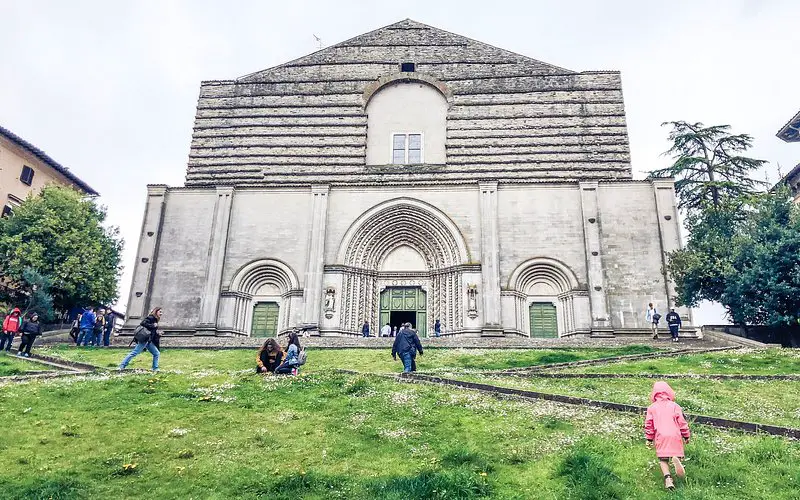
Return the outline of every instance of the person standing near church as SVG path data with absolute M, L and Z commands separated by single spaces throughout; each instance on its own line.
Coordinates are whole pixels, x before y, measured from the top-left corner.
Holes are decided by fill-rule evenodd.
M 437 318 L 435 322 L 434 329 L 435 337 L 439 337 L 441 334 L 441 326 L 439 318 L 438 320 Z
M 408 373 L 412 372 L 412 366 L 416 352 L 423 356 L 423 349 L 417 333 L 411 329 L 411 323 L 404 323 L 402 329 L 398 332 L 392 347 L 392 357 L 396 362 L 398 354 L 403 364 L 403 372 Z
M 5 318 L 2 325 L 2 337 L 0 337 L 0 352 L 4 349 L 8 352 L 10 351 L 13 340 L 20 328 L 22 323 L 21 312 L 19 308 L 14 308 L 11 313 L 7 316 Z
M 365 320 L 363 325 L 362 328 L 362 337 L 366 337 L 365 338 L 370 336 L 370 329 L 369 324 L 367 320 Z
M 105 317 L 105 329 L 103 335 L 103 346 L 108 347 L 110 346 L 110 340 L 115 324 L 115 318 L 114 314 L 111 309 L 107 309 Z
M 93 334 L 93 330 L 96 318 L 92 307 L 86 307 L 80 317 L 80 332 L 75 346 L 80 346 L 82 343 L 85 347 L 91 339 Z
M 381 329 L 380 333 L 381 337 L 390 337 L 392 328 L 389 323 L 386 323 Z
M 674 306 L 667 315 L 665 319 L 670 331 L 672 338 L 672 342 L 678 342 L 679 334 L 679 330 L 682 325 L 682 321 L 679 314 L 676 312 Z
M 28 320 L 24 320 L 20 329 L 21 335 L 21 342 L 19 347 L 17 356 L 24 357 L 30 357 L 31 349 L 37 337 L 41 335 L 41 325 L 39 322 L 39 317 L 37 313 L 33 313 Z
M 646 322 L 650 325 L 651 331 L 653 335 L 652 338 L 654 339 L 658 339 L 658 324 L 660 320 L 661 316 L 657 311 L 653 303 L 649 303 L 648 308 L 646 312 Z

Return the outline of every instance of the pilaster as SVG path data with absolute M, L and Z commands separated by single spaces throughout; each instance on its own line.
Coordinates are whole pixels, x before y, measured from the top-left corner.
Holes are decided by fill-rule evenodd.
M 652 182 L 654 191 L 661 252 L 662 271 L 666 296 L 666 311 L 675 306 L 675 299 L 677 295 L 674 283 L 666 272 L 668 261 L 668 254 L 681 248 L 681 240 L 677 206 L 675 202 L 674 181 L 670 179 L 654 179 Z M 682 307 L 676 308 L 676 312 L 688 323 L 692 323 L 691 309 Z
M 480 182 L 481 238 L 481 250 L 482 290 L 478 290 L 482 297 L 484 324 L 482 328 L 482 335 L 502 335 L 499 263 L 498 202 L 497 198 L 498 182 Z
M 211 238 L 207 260 L 205 285 L 201 296 L 200 323 L 197 329 L 202 332 L 212 333 L 216 331 L 221 287 L 222 273 L 226 254 L 231 212 L 234 195 L 234 187 L 218 187 L 211 233 Z
M 138 248 L 134 266 L 130 292 L 127 308 L 126 327 L 138 325 L 141 319 L 147 315 L 149 311 L 151 295 L 161 233 L 168 190 L 167 185 L 147 185 L 147 199 Z
M 602 265 L 602 255 L 601 234 L 598 192 L 598 182 L 580 182 L 579 186 L 581 197 L 581 206 L 584 234 L 584 238 L 591 316 L 591 328 L 593 333 L 600 333 L 607 332 L 612 328 L 609 316 L 605 280 Z
M 311 219 L 303 298 L 303 311 L 302 322 L 303 326 L 314 329 L 318 333 L 320 318 L 322 311 L 321 304 L 323 292 L 322 288 L 324 264 L 324 248 L 326 236 L 326 228 L 330 185 L 314 185 L 311 189 Z

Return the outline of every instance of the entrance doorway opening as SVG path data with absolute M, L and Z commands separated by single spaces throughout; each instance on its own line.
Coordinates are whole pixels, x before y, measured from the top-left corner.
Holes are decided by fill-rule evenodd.
M 531 337 L 544 338 L 553 338 L 558 337 L 557 312 L 556 306 L 551 303 L 533 302 L 530 306 L 530 325 Z
M 380 293 L 380 322 L 381 326 L 388 323 L 393 326 L 399 326 L 405 322 L 410 322 L 417 331 L 420 337 L 426 336 L 427 328 L 426 298 L 428 294 L 420 287 L 388 287 Z
M 395 326 L 399 328 L 402 324 L 407 322 L 411 323 L 413 329 L 417 329 L 417 316 L 416 311 L 391 311 L 389 323 L 394 327 Z
M 275 302 L 259 302 L 254 305 L 251 329 L 251 336 L 256 337 L 275 337 L 277 332 L 279 313 L 279 305 Z

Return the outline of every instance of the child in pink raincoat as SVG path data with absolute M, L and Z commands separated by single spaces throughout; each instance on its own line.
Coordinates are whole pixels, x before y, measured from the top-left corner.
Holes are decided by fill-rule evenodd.
M 665 488 L 674 490 L 674 483 L 670 473 L 669 462 L 671 458 L 677 477 L 685 478 L 685 470 L 680 459 L 684 457 L 684 442 L 689 443 L 690 431 L 681 407 L 675 401 L 675 394 L 673 390 L 666 382 L 659 381 L 654 384 L 650 398 L 652 403 L 647 410 L 644 429 L 648 447 L 654 444 L 661 469 L 665 479 Z

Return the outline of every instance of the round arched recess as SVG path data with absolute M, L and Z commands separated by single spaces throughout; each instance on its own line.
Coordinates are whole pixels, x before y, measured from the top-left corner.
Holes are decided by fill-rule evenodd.
M 420 83 L 428 85 L 432 87 L 442 94 L 449 108 L 453 103 L 453 93 L 447 84 L 431 76 L 421 73 L 414 72 L 414 73 L 401 72 L 381 77 L 367 86 L 362 95 L 364 108 L 366 109 L 370 101 L 375 94 L 385 86 L 397 83 Z
M 584 315 L 580 312 L 588 308 L 588 295 L 585 290 L 580 290 L 576 274 L 565 264 L 555 259 L 544 257 L 537 257 L 521 263 L 510 276 L 508 285 L 509 289 L 516 291 L 516 306 L 518 329 L 532 336 L 549 336 L 554 333 L 558 336 L 570 335 L 582 330 L 584 326 L 580 320 Z M 549 315 L 547 304 L 552 304 L 556 316 L 543 319 L 536 315 Z M 551 321 L 555 321 L 555 331 L 550 331 Z
M 379 80 L 381 85 L 367 90 L 364 95 L 367 122 L 366 165 L 446 164 L 446 140 L 447 118 L 449 106 L 448 94 L 442 84 L 438 84 L 420 75 L 420 77 L 407 77 Z
M 296 273 L 286 263 L 273 259 L 260 259 L 242 266 L 234 275 L 227 290 L 222 293 L 221 302 L 221 317 L 223 324 L 240 334 L 275 335 L 289 328 L 294 309 L 299 306 L 292 301 L 302 295 Z M 265 323 L 267 331 L 254 330 L 254 312 L 260 318 L 261 312 L 266 315 Z
M 336 262 L 343 267 L 341 304 L 346 304 L 340 311 L 340 329 L 356 334 L 366 317 L 374 324 L 387 320 L 382 314 L 391 314 L 381 301 L 381 293 L 387 288 L 401 287 L 419 288 L 425 291 L 425 307 L 417 309 L 417 320 L 432 332 L 434 319 L 440 319 L 450 332 L 457 333 L 464 328 L 465 266 L 471 261 L 464 238 L 456 225 L 443 212 L 429 204 L 412 198 L 402 197 L 383 202 L 366 211 L 347 230 L 340 244 Z M 423 308 L 425 317 L 418 316 Z
M 360 216 L 347 231 L 342 241 L 337 260 L 343 264 L 368 270 L 377 271 L 387 255 L 402 246 L 408 246 L 420 254 L 427 264 L 428 269 L 435 270 L 467 263 L 469 259 L 467 248 L 463 237 L 455 224 L 442 212 L 429 204 L 410 198 L 397 198 L 375 206 Z

